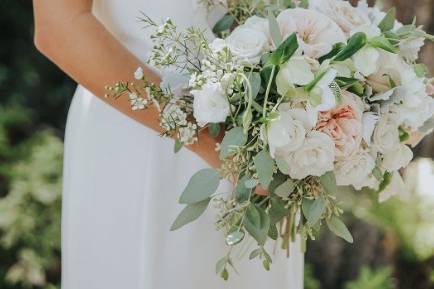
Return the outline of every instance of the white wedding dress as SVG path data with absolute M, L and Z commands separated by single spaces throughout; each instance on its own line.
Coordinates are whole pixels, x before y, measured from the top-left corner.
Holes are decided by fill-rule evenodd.
M 273 259 L 272 270 L 266 273 L 258 259 L 254 261 L 234 259 L 239 275 L 232 271 L 228 283 L 215 274 L 215 262 L 227 252 L 222 234 L 214 230 L 214 216 L 211 209 L 196 222 L 174 232 L 169 231 L 170 225 L 181 209 L 177 202 L 180 193 L 193 173 L 207 165 L 193 153 L 184 149 L 178 154 L 173 154 L 173 141 L 162 138 L 157 134 L 123 115 L 93 95 L 83 87 L 79 87 L 73 100 L 68 117 L 65 144 L 62 239 L 62 289 L 281 289 L 301 289 L 303 285 L 303 257 L 298 244 L 294 244 L 289 260 L 279 249 Z M 138 20 L 141 10 L 155 20 L 171 17 L 180 26 L 197 25 L 206 26 L 206 14 L 194 0 L 95 0 L 94 13 L 101 21 L 131 52 L 145 60 L 150 44 L 149 35 Z

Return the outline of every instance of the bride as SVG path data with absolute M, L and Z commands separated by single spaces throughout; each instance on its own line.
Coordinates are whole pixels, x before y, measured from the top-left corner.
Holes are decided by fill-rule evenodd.
M 137 19 L 141 11 L 157 20 L 170 17 L 182 27 L 193 25 L 207 27 L 207 14 L 195 0 L 34 0 L 36 47 L 80 84 L 72 102 L 68 117 L 65 142 L 62 236 L 62 289 L 219 289 L 223 288 L 240 289 L 301 289 L 303 281 L 303 257 L 298 245 L 294 245 L 289 260 L 281 253 L 274 256 L 272 272 L 266 272 L 258 262 L 236 260 L 239 274 L 232 274 L 227 283 L 214 273 L 214 264 L 225 252 L 223 237 L 212 228 L 213 214 L 205 215 L 197 222 L 175 232 L 168 231 L 180 208 L 177 205 L 178 194 L 186 184 L 190 176 L 199 169 L 208 166 L 219 167 L 219 160 L 215 149 L 216 141 L 205 132 L 200 137 L 200 143 L 174 155 L 172 140 L 161 138 L 157 110 L 138 113 L 132 112 L 127 98 L 115 101 L 103 97 L 105 85 L 121 80 L 129 80 L 146 55 L 151 44 L 149 36 Z M 160 82 L 160 74 L 150 68 L 145 68 L 146 78 L 156 83 Z

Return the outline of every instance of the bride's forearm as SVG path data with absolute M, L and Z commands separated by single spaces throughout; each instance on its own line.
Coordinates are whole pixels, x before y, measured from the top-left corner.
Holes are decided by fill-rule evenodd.
M 74 1 L 64 0 L 35 0 L 34 4 L 35 18 L 35 43 L 38 49 L 49 58 L 76 81 L 84 86 L 96 95 L 120 111 L 135 120 L 156 131 L 161 133 L 161 128 L 159 124 L 159 113 L 154 107 L 144 111 L 132 111 L 128 98 L 120 98 L 116 100 L 104 97 L 105 93 L 105 86 L 120 81 L 130 81 L 136 68 L 143 65 L 139 60 L 116 40 L 94 16 L 91 12 L 91 0 L 78 0 Z M 195 152 L 212 166 L 217 167 L 219 163 L 215 147 L 216 142 L 205 130 L 200 137 L 200 143 L 189 147 L 189 149 Z M 150 69 L 145 67 L 145 76 L 150 82 L 159 83 L 160 77 Z

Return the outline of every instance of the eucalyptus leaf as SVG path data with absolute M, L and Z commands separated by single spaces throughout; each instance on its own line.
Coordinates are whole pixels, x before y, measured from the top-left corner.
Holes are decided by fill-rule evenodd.
M 216 263 L 216 274 L 220 274 L 225 268 L 229 258 L 227 257 L 229 256 L 226 256 L 222 258 Z
M 268 232 L 268 235 L 271 239 L 276 241 L 278 238 L 278 232 L 277 228 L 275 224 L 272 225 L 271 224 Z
M 244 183 L 244 184 L 246 188 L 251 189 L 255 188 L 258 184 L 259 183 L 257 179 L 247 179 Z
M 283 174 L 289 174 L 289 164 L 282 158 L 278 156 L 276 156 L 275 160 L 278 168 Z
M 261 255 L 262 251 L 263 250 L 259 248 L 254 250 L 250 253 L 249 258 L 251 260 L 252 260 Z
M 329 53 L 323 56 L 318 59 L 320 62 L 321 63 L 326 60 L 329 59 L 330 59 L 337 55 L 346 45 L 345 43 L 340 42 L 336 44 L 335 44 L 332 49 Z
M 379 37 L 375 37 L 369 40 L 369 44 L 373 47 L 382 49 L 391 53 L 396 53 L 398 52 L 398 48 L 393 45 L 385 36 L 377 36 Z
M 235 127 L 226 133 L 224 137 L 220 146 L 220 159 L 224 159 L 229 156 L 231 155 L 233 147 L 239 147 L 244 145 L 247 141 L 247 135 L 243 133 L 243 128 L 239 127 Z
M 241 203 L 246 201 L 249 199 L 252 189 L 246 187 L 246 182 L 250 179 L 246 176 L 243 176 L 243 177 L 239 179 L 236 185 L 235 190 L 235 195 L 236 201 Z
M 187 205 L 180 213 L 172 225 L 170 230 L 173 231 L 178 229 L 182 227 L 187 224 L 192 222 L 199 218 L 204 212 L 206 210 L 211 199 L 207 197 L 207 199 L 197 203 Z
M 193 175 L 184 191 L 181 196 L 179 202 L 183 204 L 193 204 L 204 200 L 208 198 L 215 193 L 217 189 L 220 182 L 220 177 L 219 172 L 210 168 L 200 170 L 200 171 Z
M 324 175 L 320 177 L 320 182 L 326 192 L 330 194 L 333 194 L 337 192 L 337 189 L 336 178 L 333 171 L 331 171 L 324 174 Z
M 346 226 L 340 219 L 336 217 L 332 217 L 331 219 L 327 221 L 328 228 L 335 234 L 339 237 L 345 240 L 350 243 L 353 243 L 353 238 L 350 232 Z
M 294 191 L 295 187 L 295 183 L 290 179 L 289 179 L 279 186 L 274 190 L 274 194 L 284 199 L 287 199 L 292 192 Z
M 259 181 L 266 190 L 269 186 L 271 181 L 272 181 L 274 168 L 274 161 L 267 150 L 263 150 L 256 155 L 253 160 L 258 174 Z
M 236 20 L 234 16 L 229 14 L 227 14 L 219 20 L 215 25 L 213 28 L 213 33 L 215 34 L 219 34 L 225 31 L 227 31 L 231 28 L 235 21 Z
M 253 116 L 251 108 L 249 106 L 244 112 L 242 118 L 243 132 L 246 136 L 248 133 L 249 129 L 252 122 Z
M 284 217 L 288 215 L 288 209 L 284 206 L 286 206 L 286 202 L 278 197 L 274 197 L 272 196 L 270 200 L 270 206 L 268 214 L 269 212 L 270 222 L 271 224 L 275 224 L 282 220 Z
M 396 8 L 393 8 L 389 10 L 378 26 L 382 32 L 384 32 L 392 30 L 394 27 L 396 19 Z
M 323 196 L 321 196 L 313 200 L 307 199 L 303 199 L 302 204 L 302 209 L 303 213 L 307 220 L 309 225 L 313 226 L 318 223 L 323 213 L 325 212 L 326 206 L 325 200 Z
M 250 85 L 252 89 L 252 96 L 254 100 L 257 96 L 261 88 L 261 77 L 259 72 L 254 72 L 250 74 L 249 75 L 248 80 L 249 78 Z
M 220 132 L 221 128 L 220 124 L 216 123 L 209 123 L 208 126 L 208 130 L 211 136 L 214 138 L 218 137 L 218 136 Z
M 241 231 L 237 231 L 230 233 L 226 238 L 226 244 L 229 246 L 233 246 L 239 243 L 244 239 L 245 233 Z
M 257 241 L 260 246 L 263 246 L 266 242 L 268 234 L 270 223 L 270 219 L 264 209 L 254 206 L 256 205 L 250 205 L 246 211 L 246 214 L 243 223 L 245 228 L 250 235 Z

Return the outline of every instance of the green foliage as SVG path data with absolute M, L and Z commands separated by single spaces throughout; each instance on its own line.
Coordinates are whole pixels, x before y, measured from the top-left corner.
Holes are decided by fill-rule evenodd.
M 375 270 L 368 267 L 363 267 L 357 280 L 352 281 L 345 284 L 344 288 L 347 289 L 395 289 L 391 275 L 391 270 L 388 268 L 382 268 Z
M 313 267 L 308 263 L 305 263 L 304 270 L 304 289 L 321 289 L 320 283 L 318 279 L 316 279 L 313 271 Z
M 61 173 L 63 143 L 49 132 L 40 132 L 20 147 L 22 159 L 9 166 L 9 192 L 0 201 L 0 253 L 9 249 L 10 258 L 1 264 L 0 270 L 5 272 L 5 279 L 8 283 L 42 287 L 47 285 L 47 272 L 58 272 L 59 268 L 60 232 Z

